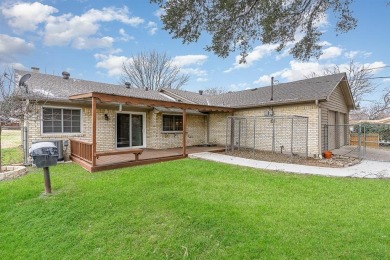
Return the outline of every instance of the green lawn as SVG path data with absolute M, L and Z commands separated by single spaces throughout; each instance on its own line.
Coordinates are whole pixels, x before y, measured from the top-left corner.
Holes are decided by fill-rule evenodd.
M 21 131 L 19 130 L 2 130 L 1 136 L 1 140 L 2 148 L 14 148 L 20 146 L 22 141 L 21 140 Z
M 164 163 L 90 174 L 74 164 L 63 164 L 51 168 L 52 185 L 55 195 L 43 196 L 43 178 L 41 168 L 19 179 L 0 183 L 0 259 L 78 259 L 82 258 L 95 259 L 143 259 L 147 258 L 160 259 L 166 258 L 181 259 L 187 257 L 193 259 L 336 259 L 390 259 L 390 197 L 389 180 L 345 179 L 277 173 L 189 159 Z
M 1 137 L 1 158 L 3 165 L 6 165 L 23 163 L 23 150 L 21 147 L 21 131 L 19 130 L 2 130 Z
M 23 149 L 20 147 L 16 147 L 14 148 L 5 148 L 1 150 L 1 156 L 2 162 L 5 167 L 5 165 L 18 164 L 23 163 Z

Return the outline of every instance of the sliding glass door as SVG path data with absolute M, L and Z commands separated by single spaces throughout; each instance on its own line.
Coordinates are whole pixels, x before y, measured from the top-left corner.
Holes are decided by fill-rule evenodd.
M 118 113 L 117 116 L 116 126 L 117 132 L 117 148 L 136 147 L 140 147 L 144 146 L 144 135 L 145 131 L 144 120 L 145 114 L 120 113 Z

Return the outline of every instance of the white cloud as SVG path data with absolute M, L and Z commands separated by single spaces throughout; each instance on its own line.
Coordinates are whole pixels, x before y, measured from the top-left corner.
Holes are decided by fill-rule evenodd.
M 238 91 L 242 90 L 247 89 L 249 88 L 249 84 L 244 82 L 240 82 L 242 83 L 234 83 L 229 85 L 229 90 L 234 91 Z
M 208 56 L 204 55 L 185 55 L 181 56 L 175 56 L 172 60 L 172 64 L 178 66 L 178 67 L 182 67 L 190 65 L 201 65 L 207 60 Z
M 129 62 L 130 58 L 124 56 L 120 56 L 101 54 L 95 54 L 94 56 L 96 60 L 98 60 L 96 67 L 99 68 L 107 70 L 108 75 L 111 76 L 120 76 L 122 73 L 122 66 L 124 62 Z
M 253 83 L 259 84 L 263 83 L 266 85 L 270 85 L 270 77 L 274 76 L 276 80 L 280 79 L 288 82 L 293 81 L 300 80 L 304 79 L 314 73 L 318 75 L 322 75 L 324 70 L 333 68 L 337 65 L 332 63 L 323 64 L 316 62 L 301 62 L 293 60 L 294 61 L 290 61 L 290 67 L 275 72 L 269 75 L 263 75 L 257 80 Z M 380 68 L 386 65 L 386 64 L 380 61 L 375 62 L 362 64 L 367 68 Z M 337 64 L 341 72 L 346 72 L 349 64 Z M 377 74 L 381 69 L 377 69 L 372 71 Z
M 24 70 L 28 70 L 28 68 L 22 64 L 20 63 L 13 63 L 9 64 L 10 66 L 11 67 L 17 69 Z
M 78 49 L 111 48 L 114 39 L 112 37 L 99 35 L 99 30 L 102 23 L 113 22 L 117 22 L 135 27 L 143 23 L 143 19 L 135 16 L 131 16 L 127 7 L 119 8 L 111 7 L 107 7 L 100 9 L 91 9 L 80 15 L 74 15 L 70 13 L 59 15 L 53 15 L 59 11 L 53 7 L 36 2 L 34 3 L 17 3 L 11 6 L 4 5 L 0 7 L 3 14 L 9 25 L 16 30 L 22 31 L 31 30 L 37 30 L 38 34 L 43 36 L 43 41 L 45 45 L 52 46 L 58 46 L 69 45 Z M 122 36 L 121 40 L 125 39 L 129 40 L 131 36 L 128 36 L 123 29 L 119 32 Z M 38 30 L 38 25 L 42 25 L 42 30 Z M 153 27 L 149 28 L 153 33 Z
M 162 14 L 163 15 L 166 13 L 164 9 L 160 8 L 161 9 L 157 9 L 153 14 L 157 17 L 160 18 Z
M 274 73 L 274 76 L 279 76 L 284 79 L 288 81 L 292 81 L 304 79 L 307 76 L 312 73 L 315 73 L 319 75 L 327 68 L 330 68 L 334 66 L 334 64 L 321 64 L 317 62 L 307 62 L 291 61 L 290 63 L 290 67 L 289 69 L 285 69 L 278 72 Z
M 206 71 L 199 68 L 181 68 L 180 71 L 183 73 L 197 76 L 199 77 L 208 75 Z
M 264 83 L 265 85 L 269 85 L 271 81 L 271 76 L 274 76 L 276 80 L 279 78 L 288 81 L 294 81 L 303 79 L 307 76 L 314 72 L 320 76 L 324 69 L 329 68 L 334 66 L 334 64 L 321 64 L 317 62 L 301 62 L 293 60 L 294 61 L 290 61 L 290 68 L 285 68 L 279 71 L 273 73 L 269 75 L 262 75 L 259 79 L 253 82 L 259 84 Z
M 18 31 L 33 31 L 37 29 L 37 25 L 44 22 L 53 14 L 59 11 L 55 8 L 48 5 L 44 5 L 38 2 L 32 3 L 20 3 L 10 6 L 4 5 L 0 7 L 1 11 L 4 16 L 8 21 L 9 26 Z
M 315 27 L 321 28 L 325 28 L 329 25 L 328 18 L 327 14 L 324 14 L 318 18 L 314 23 Z
M 365 63 L 363 64 L 365 68 L 374 69 L 376 70 L 373 70 L 373 73 L 377 73 L 381 71 L 386 64 L 384 62 L 380 61 L 376 61 L 376 62 L 369 63 Z
M 232 67 L 224 71 L 225 72 L 227 73 L 237 69 L 245 68 L 249 68 L 250 67 L 257 61 L 268 55 L 272 54 L 275 50 L 275 48 L 279 45 L 275 44 L 263 44 L 265 45 L 261 45 L 257 46 L 250 52 L 246 58 L 246 63 L 240 63 L 241 56 L 237 55 L 235 58 L 235 62 Z
M 270 85 L 271 80 L 271 76 L 267 75 L 264 75 L 260 77 L 260 78 L 253 82 L 254 84 L 269 85 Z
M 79 37 L 79 38 L 73 40 L 72 47 L 74 47 L 76 49 L 86 49 L 105 48 L 110 48 L 112 45 L 114 41 L 115 40 L 111 37 L 93 38 L 83 38 Z
M 157 24 L 155 22 L 149 21 L 147 25 L 146 24 L 145 28 L 148 29 L 148 33 L 151 35 L 154 35 L 157 31 L 158 27 L 157 29 Z
M 199 82 L 207 82 L 208 80 L 209 79 L 205 78 L 199 77 L 201 78 L 197 78 L 196 81 Z
M 338 47 L 333 46 L 331 47 L 330 47 L 323 49 L 323 53 L 320 57 L 319 59 L 322 60 L 335 58 L 341 56 L 341 55 L 343 51 L 342 49 Z
M 129 17 L 129 13 L 127 7 L 119 8 L 109 7 L 101 10 L 91 9 L 82 15 L 80 16 L 75 16 L 68 14 L 56 17 L 52 16 L 49 18 L 45 27 L 44 38 L 44 43 L 49 46 L 54 45 L 65 45 L 77 40 L 80 41 L 80 38 L 90 38 L 98 32 L 101 22 L 105 22 L 118 21 L 132 26 L 136 26 L 145 21 L 138 17 Z M 95 47 L 101 47 L 99 46 L 107 47 L 108 39 L 103 37 L 99 42 L 95 40 L 91 42 L 99 43 Z M 76 43 L 74 46 L 78 46 Z
M 120 28 L 119 31 L 119 33 L 122 37 L 118 39 L 125 42 L 129 42 L 127 41 L 132 40 L 135 38 L 132 36 L 128 35 L 124 29 L 122 28 Z
M 366 58 L 370 57 L 372 53 L 371 52 L 361 51 L 349 51 L 344 54 L 346 58 L 351 59 L 353 59 L 360 56 L 361 57 Z
M 359 51 L 349 51 L 344 54 L 346 58 L 347 57 L 348 59 L 352 59 L 356 57 L 359 53 Z
M 0 34 L 0 63 L 11 63 L 15 62 L 16 56 L 23 55 L 27 55 L 31 53 L 34 49 L 34 45 L 31 43 L 26 42 L 25 40 L 17 37 L 12 37 L 4 34 Z

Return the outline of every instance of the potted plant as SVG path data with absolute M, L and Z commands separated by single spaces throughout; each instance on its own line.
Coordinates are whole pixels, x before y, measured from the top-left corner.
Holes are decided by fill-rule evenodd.
M 326 150 L 328 151 L 325 151 L 323 152 L 324 158 L 329 159 L 332 157 L 332 151 Z

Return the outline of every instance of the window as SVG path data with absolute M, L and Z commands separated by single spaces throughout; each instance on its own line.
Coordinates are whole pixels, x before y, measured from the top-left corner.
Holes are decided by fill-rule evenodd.
M 180 115 L 163 115 L 163 131 L 182 131 L 183 129 L 183 117 Z
M 42 128 L 42 133 L 81 133 L 81 110 L 79 109 L 52 108 L 49 107 L 44 107 L 42 110 L 43 119 Z

